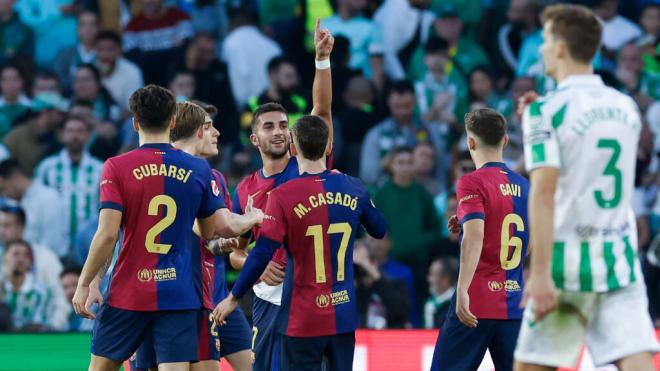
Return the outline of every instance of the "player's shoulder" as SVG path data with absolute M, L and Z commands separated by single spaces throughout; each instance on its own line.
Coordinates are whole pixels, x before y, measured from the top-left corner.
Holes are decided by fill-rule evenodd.
M 462 176 L 457 180 L 457 184 L 456 186 L 457 190 L 465 188 L 472 188 L 479 187 L 483 182 L 489 178 L 489 174 L 487 174 L 487 168 L 482 168 L 471 172 Z
M 235 193 L 240 194 L 246 192 L 250 192 L 258 184 L 260 177 L 260 171 L 258 170 L 245 177 L 237 184 Z

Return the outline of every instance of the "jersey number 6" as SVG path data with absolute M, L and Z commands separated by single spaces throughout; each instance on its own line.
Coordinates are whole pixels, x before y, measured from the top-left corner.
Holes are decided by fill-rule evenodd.
M 177 211 L 177 206 L 174 199 L 167 195 L 157 195 L 150 200 L 148 207 L 148 215 L 153 216 L 159 216 L 159 207 L 162 205 L 166 207 L 166 212 L 164 217 L 157 223 L 147 231 L 145 242 L 146 250 L 150 253 L 167 254 L 172 247 L 171 244 L 156 243 L 157 236 L 175 222 Z
M 507 270 L 514 269 L 519 266 L 521 259 L 523 243 L 522 239 L 516 236 L 512 236 L 510 232 L 510 228 L 512 224 L 515 226 L 515 231 L 520 232 L 524 232 L 525 228 L 523 220 L 518 214 L 512 213 L 506 215 L 502 223 L 500 259 L 502 269 Z M 514 248 L 513 254 L 509 258 L 509 249 L 512 245 Z

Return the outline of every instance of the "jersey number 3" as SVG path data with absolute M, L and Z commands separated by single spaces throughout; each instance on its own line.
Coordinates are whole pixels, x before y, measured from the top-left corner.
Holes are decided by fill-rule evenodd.
M 167 254 L 172 247 L 171 244 L 156 243 L 156 239 L 160 233 L 173 224 L 176 218 L 177 210 L 177 206 L 174 199 L 172 197 L 165 195 L 157 195 L 150 200 L 148 207 L 148 215 L 153 216 L 159 216 L 159 208 L 161 205 L 165 206 L 166 210 L 165 216 L 157 223 L 147 231 L 146 235 L 145 244 L 146 250 L 150 253 Z
M 312 225 L 307 228 L 306 235 L 313 237 L 316 278 L 316 283 L 325 283 L 326 281 L 325 262 L 323 225 Z M 340 282 L 345 280 L 345 264 L 346 252 L 352 231 L 352 226 L 348 223 L 345 222 L 341 223 L 329 224 L 327 234 L 342 234 L 340 245 L 337 256 L 337 281 Z
M 523 220 L 518 214 L 511 213 L 506 215 L 502 223 L 500 259 L 502 269 L 507 270 L 511 270 L 517 268 L 521 261 L 523 242 L 521 238 L 510 234 L 510 228 L 512 224 L 517 232 L 524 232 L 525 228 Z M 509 258 L 509 250 L 512 245 L 514 248 L 513 254 Z

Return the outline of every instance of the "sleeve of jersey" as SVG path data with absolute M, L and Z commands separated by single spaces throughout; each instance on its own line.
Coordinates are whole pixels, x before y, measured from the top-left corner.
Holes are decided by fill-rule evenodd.
M 123 212 L 124 208 L 124 201 L 122 195 L 121 188 L 118 176 L 114 169 L 113 163 L 108 159 L 103 166 L 100 184 L 100 209 L 114 209 Z
M 381 212 L 376 207 L 368 192 L 364 188 L 361 199 L 363 212 L 361 216 L 361 223 L 372 237 L 379 239 L 383 238 L 385 236 L 387 229 L 385 220 Z
M 218 209 L 227 208 L 227 198 L 226 200 L 227 195 L 225 191 L 225 186 L 223 181 L 223 177 L 221 173 L 214 169 L 212 171 L 212 178 L 211 189 L 214 195 L 217 193 L 217 196 L 219 200 L 219 205 Z
M 542 113 L 543 102 L 536 101 L 530 104 L 524 113 L 522 122 L 524 139 L 524 151 L 526 170 L 531 171 L 537 168 L 544 167 L 549 167 L 558 168 L 560 165 L 560 155 L 556 129 L 558 119 L 563 119 L 563 115 L 550 118 Z
M 202 200 L 197 217 L 200 218 L 206 218 L 212 215 L 217 210 L 226 207 L 222 198 L 218 184 L 209 167 L 208 168 L 204 177 L 204 184 L 205 186 L 203 191 Z
M 476 182 L 469 178 L 463 177 L 457 182 L 456 193 L 458 201 L 457 215 L 460 225 L 470 220 L 477 219 L 485 220 L 484 198 Z
M 285 222 L 280 204 L 275 196 L 275 192 L 271 192 L 266 208 L 264 221 L 262 227 L 260 236 L 254 248 L 250 253 L 240 274 L 232 290 L 233 297 L 241 298 L 254 284 L 259 278 L 265 269 L 275 252 L 282 244 L 286 228 Z

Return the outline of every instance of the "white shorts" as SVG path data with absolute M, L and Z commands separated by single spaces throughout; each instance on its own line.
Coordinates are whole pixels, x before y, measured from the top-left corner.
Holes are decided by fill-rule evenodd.
M 553 367 L 575 367 L 584 341 L 589 349 L 597 366 L 608 364 L 634 354 L 644 352 L 656 353 L 660 350 L 648 310 L 648 302 L 645 285 L 642 280 L 615 291 L 604 293 L 570 292 L 560 290 L 557 308 L 540 321 L 535 321 L 532 302 L 525 310 L 514 357 L 517 362 Z

